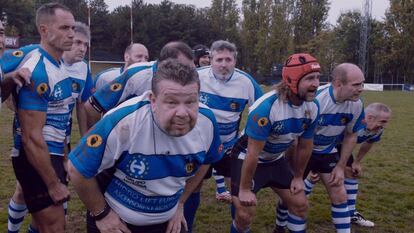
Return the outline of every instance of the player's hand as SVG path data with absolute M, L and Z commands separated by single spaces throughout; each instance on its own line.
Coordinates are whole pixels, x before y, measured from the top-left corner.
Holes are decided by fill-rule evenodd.
M 175 213 L 171 219 L 169 220 L 167 228 L 166 233 L 181 233 L 182 225 L 187 233 L 188 229 L 187 223 L 184 216 L 184 208 L 183 204 L 179 204 Z
M 97 221 L 96 220 L 96 225 L 100 232 L 103 233 L 131 233 L 131 232 L 127 227 L 126 225 L 119 217 L 114 211 L 110 210 L 109 214 L 102 219 Z
M 51 198 L 55 204 L 62 204 L 70 199 L 70 193 L 66 185 L 63 184 L 59 181 L 54 182 L 56 183 L 51 184 L 48 188 L 48 192 Z
M 252 191 L 248 190 L 239 190 L 238 198 L 239 198 L 241 205 L 246 206 L 256 206 L 257 204 L 257 200 L 255 195 Z
M 14 82 L 17 86 L 21 87 L 24 85 L 30 84 L 31 75 L 32 75 L 29 69 L 25 68 L 20 68 L 20 69 L 14 72 L 12 76 L 12 78 Z
M 344 168 L 342 166 L 338 166 L 338 164 L 332 171 L 330 175 L 330 177 L 328 181 L 329 184 L 334 186 L 338 186 L 343 185 L 344 179 Z
M 314 184 L 318 182 L 320 179 L 320 175 L 319 177 L 318 173 L 311 171 L 310 170 L 309 176 L 308 174 L 307 178 L 310 182 Z
M 296 194 L 304 190 L 304 182 L 302 178 L 303 177 L 294 177 L 291 182 L 290 189 L 291 194 L 295 195 Z
M 358 162 L 354 161 L 352 165 L 351 164 L 353 177 L 357 178 L 357 177 L 361 176 L 362 172 L 362 166 L 360 162 Z

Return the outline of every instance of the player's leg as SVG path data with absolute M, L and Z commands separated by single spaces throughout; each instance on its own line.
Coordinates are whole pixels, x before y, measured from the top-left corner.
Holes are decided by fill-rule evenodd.
M 330 173 L 320 173 L 321 180 L 322 180 L 325 186 L 329 196 L 331 200 L 331 210 L 332 220 L 338 233 L 350 233 L 350 216 L 349 212 L 348 207 L 346 192 L 344 185 L 333 185 L 329 183 Z
M 28 212 L 26 204 L 24 200 L 23 193 L 23 192 L 20 185 L 18 181 L 16 183 L 16 188 L 12 198 L 10 200 L 8 208 L 8 233 L 15 233 L 19 232 L 25 216 Z

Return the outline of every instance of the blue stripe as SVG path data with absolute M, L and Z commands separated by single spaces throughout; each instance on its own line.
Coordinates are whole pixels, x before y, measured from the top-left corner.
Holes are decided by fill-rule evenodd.
M 266 141 L 265 145 L 263 150 L 269 153 L 280 153 L 286 151 L 289 146 L 290 146 L 293 141 L 292 141 L 288 143 L 279 143 L 275 144 L 268 141 Z
M 235 121 L 237 122 L 223 123 L 218 123 L 219 129 L 220 136 L 221 135 L 228 135 L 233 133 L 238 130 L 239 126 L 239 121 Z
M 146 155 L 138 153 L 131 154 L 125 151 L 121 156 L 122 159 L 117 166 L 117 168 L 130 177 L 142 180 L 151 180 L 160 179 L 168 177 L 188 177 L 194 175 L 200 165 L 203 164 L 206 152 L 202 151 L 197 153 L 184 155 L 179 154 L 175 155 L 167 155 L 163 154 L 153 155 Z
M 325 146 L 333 144 L 335 144 L 337 140 L 338 136 L 327 136 L 320 134 L 315 134 L 314 137 L 314 145 L 321 146 Z
M 347 201 L 349 207 L 350 204 L 351 205 L 355 205 L 356 201 L 355 199 L 348 199 L 348 203 Z
M 160 213 L 165 212 L 173 208 L 177 203 L 183 191 L 183 188 L 173 195 L 169 196 L 147 196 L 140 193 L 131 188 L 124 183 L 120 179 L 114 178 L 109 185 L 107 189 L 107 193 L 124 206 L 132 210 L 147 213 Z
M 350 228 L 350 224 L 335 224 L 335 228 L 338 229 L 346 229 Z
M 13 207 L 10 205 L 8 205 L 8 207 L 11 211 L 16 212 L 23 212 L 27 210 L 27 208 L 25 204 L 23 209 L 17 209 Z
M 272 134 L 281 135 L 292 133 L 294 133 L 298 134 L 304 132 L 304 130 L 311 126 L 311 119 L 305 118 L 289 118 L 282 120 L 273 122 L 272 127 Z
M 346 212 L 338 212 L 332 211 L 332 218 L 340 218 L 349 217 L 350 215 L 348 211 Z
M 289 213 L 288 215 L 288 222 L 296 225 L 301 225 L 305 223 L 305 220 L 304 219 L 300 219 L 292 217 Z
M 16 219 L 17 218 L 13 218 L 10 216 L 9 215 L 8 220 L 13 224 L 17 224 L 22 222 L 25 216 L 21 217 Z
M 319 123 L 318 121 L 319 126 L 345 126 L 350 122 L 351 122 L 353 118 L 353 114 L 349 113 L 337 113 L 329 114 L 331 113 L 327 113 L 325 114 L 321 114 L 320 116 Z
M 205 92 L 201 92 L 200 95 L 200 101 L 212 109 L 214 109 L 231 112 L 242 112 L 244 109 L 247 102 L 247 100 L 245 99 L 236 98 L 219 96 L 217 95 Z

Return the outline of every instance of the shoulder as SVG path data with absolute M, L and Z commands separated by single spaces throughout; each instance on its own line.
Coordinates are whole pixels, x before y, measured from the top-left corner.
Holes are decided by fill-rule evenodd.
M 280 98 L 277 97 L 279 97 L 276 91 L 274 90 L 268 92 L 262 96 L 256 101 L 254 103 L 250 108 L 250 110 L 253 110 L 260 107 L 264 107 L 265 106 L 270 108 L 274 103 L 276 101 Z

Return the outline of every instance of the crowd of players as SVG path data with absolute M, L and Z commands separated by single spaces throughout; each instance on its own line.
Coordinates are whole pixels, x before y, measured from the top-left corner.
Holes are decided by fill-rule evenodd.
M 70 195 L 67 185 L 70 181 L 88 211 L 86 216 L 87 232 L 192 232 L 203 180 L 214 176 L 217 184 L 216 200 L 230 203 L 232 220 L 229 224 L 229 232 L 248 232 L 256 210 L 256 192 L 269 186 L 279 197 L 274 232 L 306 232 L 307 197 L 318 179 L 324 184 L 331 201 L 332 220 L 338 233 L 350 232 L 351 222 L 373 228 L 374 224 L 355 210 L 362 159 L 380 138 L 391 116 L 391 111 L 385 104 L 373 103 L 364 108 L 360 95 L 363 89 L 364 75 L 355 64 L 345 63 L 336 66 L 331 73 L 332 83 L 319 87 L 320 65 L 313 56 L 303 53 L 293 54 L 285 62 L 282 73 L 282 81 L 265 94 L 253 78 L 245 72 L 236 68 L 237 48 L 231 42 L 220 40 L 213 43 L 210 48 L 200 45 L 192 49 L 185 43 L 176 41 L 168 43 L 163 47 L 156 61 L 148 61 L 149 55 L 147 48 L 141 44 L 131 44 L 124 52 L 125 66 L 102 71 L 93 80 L 88 64 L 84 59 L 90 39 L 90 31 L 86 25 L 76 21 L 69 9 L 58 3 L 43 4 L 36 12 L 36 25 L 41 38 L 39 44 L 6 51 L 1 60 L 1 96 L 15 112 L 13 127 L 14 145 L 11 153 L 13 166 L 17 180 L 16 189 L 10 201 L 8 232 L 19 232 L 24 217 L 28 212 L 33 216 L 29 232 L 64 232 L 67 207 Z M 71 144 L 72 113 L 75 106 L 82 139 Z M 247 104 L 249 108 L 246 125 L 243 130 L 239 131 L 242 114 Z M 0 50 L 4 51 L 4 27 L 0 21 Z M 361 146 L 355 159 L 351 154 L 357 142 Z

